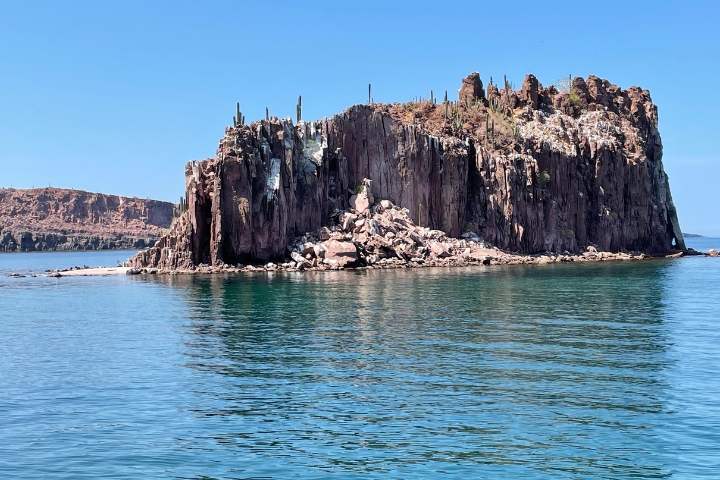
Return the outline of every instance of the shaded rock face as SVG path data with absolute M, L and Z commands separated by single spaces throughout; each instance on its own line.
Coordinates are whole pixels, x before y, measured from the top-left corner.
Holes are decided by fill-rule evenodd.
M 632 87 L 626 91 L 594 77 L 572 81 L 574 97 L 540 86 L 534 76 L 528 76 L 520 92 L 504 92 L 499 98 L 507 104 L 495 124 L 515 133 L 489 141 L 485 127 L 489 115 L 500 115 L 481 101 L 464 107 L 459 102 L 453 107 L 464 114 L 460 126 L 443 120 L 444 105 L 425 104 L 412 125 L 403 121 L 395 107 L 384 105 L 355 106 L 330 119 L 294 126 L 290 119 L 263 121 L 226 130 L 215 158 L 187 164 L 188 212 L 175 223 L 169 235 L 131 261 L 131 265 L 171 268 L 281 260 L 289 256 L 288 244 L 295 238 L 337 221 L 337 212 L 357 206 L 360 188 L 369 188 L 368 197 L 387 199 L 407 209 L 416 225 L 442 231 L 455 238 L 470 230 L 498 248 L 523 253 L 581 251 L 591 244 L 604 251 L 630 251 L 662 253 L 685 248 L 662 162 L 662 146 L 657 126 L 657 110 L 647 91 Z M 464 81 L 461 91 L 480 99 L 477 83 Z
M 161 237 L 163 229 L 168 229 L 172 223 L 174 205 L 172 203 L 146 199 L 131 198 L 74 190 L 47 187 L 39 189 L 0 189 L 0 251 L 90 250 L 144 248 L 151 246 Z

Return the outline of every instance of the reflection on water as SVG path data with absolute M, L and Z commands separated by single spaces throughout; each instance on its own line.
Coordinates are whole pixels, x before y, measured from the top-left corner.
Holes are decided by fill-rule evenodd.
M 364 272 L 306 275 L 192 278 L 171 280 L 188 284 L 187 297 L 194 334 L 188 344 L 188 365 L 205 373 L 228 376 L 228 388 L 210 395 L 213 399 L 198 415 L 226 417 L 234 426 L 213 436 L 220 445 L 265 455 L 283 455 L 319 469 L 353 472 L 372 471 L 418 473 L 492 464 L 516 475 L 537 476 L 539 470 L 557 475 L 600 474 L 608 464 L 626 476 L 638 471 L 662 478 L 669 473 L 663 466 L 662 441 L 652 435 L 665 413 L 667 383 L 660 372 L 668 366 L 667 340 L 662 324 L 665 264 L 656 264 L 648 271 L 633 266 L 622 269 L 585 269 L 578 278 L 578 268 L 482 270 Z
M 718 369 L 720 357 L 713 346 L 720 338 L 711 323 L 718 302 L 719 264 L 707 258 L 622 264 L 281 274 L 104 279 L 103 288 L 128 301 L 112 321 L 102 314 L 103 296 L 90 303 L 99 311 L 81 317 L 107 324 L 96 332 L 63 327 L 63 333 L 114 349 L 115 358 L 106 360 L 124 380 L 111 388 L 126 404 L 113 406 L 105 420 L 122 425 L 127 435 L 105 433 L 81 411 L 98 386 L 87 383 L 74 401 L 55 393 L 56 424 L 81 426 L 74 443 L 50 435 L 53 445 L 40 441 L 66 473 L 91 476 L 92 467 L 72 460 L 86 449 L 88 439 L 115 440 L 112 454 L 92 447 L 107 472 L 130 479 L 139 471 L 145 477 L 201 478 L 322 477 L 330 473 L 346 477 L 431 478 L 436 476 L 534 478 L 661 478 L 705 475 L 720 467 L 715 447 L 720 442 Z M 33 450 L 30 438 L 43 434 L 42 427 L 13 425 L 5 439 Z M 53 294 L 88 294 L 88 283 L 72 279 Z M 118 343 L 117 329 L 131 325 L 138 337 Z M 70 370 L 54 373 L 66 381 L 75 379 L 76 362 L 64 360 Z M 29 342 L 10 333 L 11 345 Z M 29 368 L 28 376 L 39 375 L 43 368 Z M 0 413 L 13 416 L 14 409 L 6 406 Z M 11 379 L 19 396 L 24 389 Z M 698 282 L 713 288 L 700 292 Z M 27 460 L 23 472 L 34 472 Z

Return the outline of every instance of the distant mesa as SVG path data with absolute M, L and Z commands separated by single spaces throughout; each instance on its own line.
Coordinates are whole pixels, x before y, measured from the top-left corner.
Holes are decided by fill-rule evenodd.
M 123 197 L 83 191 L 48 187 L 35 189 L 0 188 L 0 252 L 26 251 L 132 249 L 151 247 L 171 225 L 174 215 L 179 213 L 172 203 L 154 200 Z

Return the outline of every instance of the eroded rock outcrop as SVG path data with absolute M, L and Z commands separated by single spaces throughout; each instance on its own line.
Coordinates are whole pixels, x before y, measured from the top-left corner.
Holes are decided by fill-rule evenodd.
M 461 102 L 468 101 L 476 101 L 485 97 L 482 81 L 478 72 L 473 72 L 462 80 L 462 85 L 459 91 L 459 98 Z
M 73 190 L 47 187 L 38 189 L 0 189 L 0 251 L 90 250 L 144 248 L 151 246 L 171 225 L 174 207 L 172 203 L 146 199 L 132 198 Z
M 456 237 L 470 231 L 489 245 L 520 253 L 561 252 L 580 253 L 593 244 L 599 251 L 620 252 L 666 253 L 685 248 L 662 162 L 662 145 L 657 127 L 657 110 L 646 90 L 635 87 L 624 90 L 596 77 L 572 79 L 570 90 L 562 93 L 552 86 L 545 88 L 532 76 L 527 76 L 520 91 L 488 87 L 487 99 L 473 73 L 462 82 L 461 101 L 447 105 L 431 102 L 357 105 L 330 119 L 294 125 L 290 119 L 262 121 L 227 129 L 214 158 L 186 165 L 188 210 L 156 246 L 132 259 L 132 266 L 170 268 L 290 260 L 295 240 L 326 225 L 329 232 L 348 230 L 338 215 L 347 210 L 371 219 L 370 199 L 387 200 L 405 209 L 413 224 Z M 429 247 L 423 254 L 440 255 Z M 353 236 L 345 242 L 363 243 Z

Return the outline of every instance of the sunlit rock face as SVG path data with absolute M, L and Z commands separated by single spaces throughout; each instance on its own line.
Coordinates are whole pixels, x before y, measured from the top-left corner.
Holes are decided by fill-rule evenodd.
M 134 265 L 172 268 L 268 261 L 290 257 L 287 247 L 297 237 L 335 223 L 338 211 L 351 210 L 350 200 L 366 178 L 370 195 L 407 208 L 414 223 L 458 237 L 467 230 L 500 249 L 523 253 L 581 251 L 591 245 L 602 251 L 664 253 L 685 248 L 663 165 L 657 111 L 648 91 L 635 87 L 624 90 L 594 76 L 573 79 L 564 93 L 554 86 L 545 88 L 530 74 L 518 91 L 489 84 L 487 98 L 477 73 L 463 80 L 459 102 L 416 101 L 403 104 L 357 105 L 327 120 L 295 124 L 289 119 L 275 118 L 227 129 L 214 158 L 186 165 L 187 210 L 155 247 L 132 259 Z
M 175 208 L 172 203 L 147 199 L 131 198 L 72 189 L 46 187 L 29 189 L 0 188 L 0 252 L 13 251 L 92 250 L 143 248 L 154 244 L 171 225 Z

